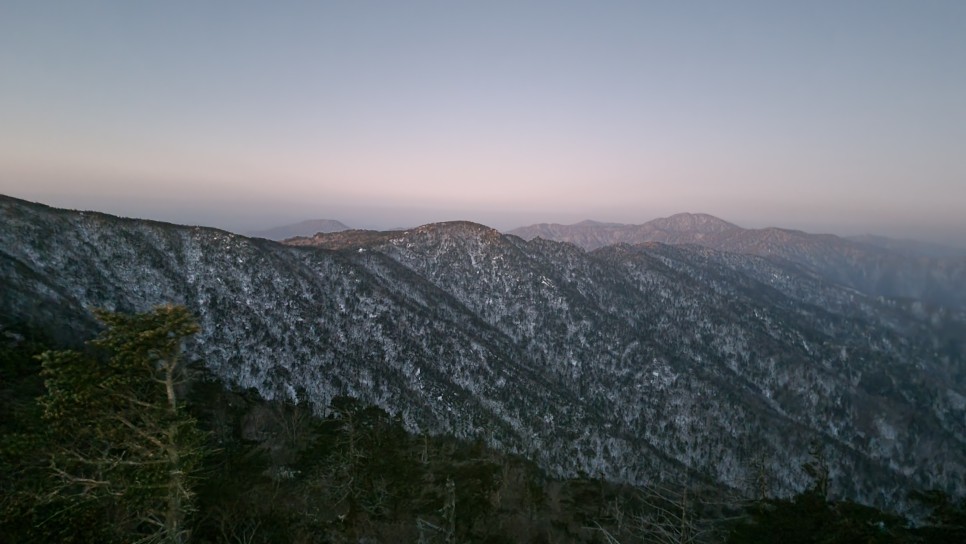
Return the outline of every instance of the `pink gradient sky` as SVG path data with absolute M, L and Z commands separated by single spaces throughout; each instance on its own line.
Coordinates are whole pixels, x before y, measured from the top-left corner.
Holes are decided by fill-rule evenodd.
M 0 8 L 0 193 L 55 205 L 246 231 L 309 218 L 334 218 L 358 227 L 388 228 L 449 219 L 470 219 L 504 229 L 537 222 L 572 222 L 588 219 L 637 223 L 682 211 L 707 212 L 746 226 L 775 225 L 846 234 L 873 232 L 966 245 L 966 3 L 957 1 L 738 2 L 356 2 L 10 2 Z

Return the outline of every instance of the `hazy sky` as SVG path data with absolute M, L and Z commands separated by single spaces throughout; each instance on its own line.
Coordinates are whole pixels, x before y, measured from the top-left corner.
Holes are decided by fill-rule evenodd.
M 848 234 L 872 231 L 966 244 L 966 1 L 661 1 L 509 2 L 312 1 L 64 2 L 3 0 L 0 4 L 0 193 L 61 206 L 245 230 L 310 218 L 333 218 L 359 227 L 389 227 L 460 218 L 506 228 L 537 222 L 592 219 L 636 223 L 682 211 L 707 212 L 746 226 L 778 225 Z

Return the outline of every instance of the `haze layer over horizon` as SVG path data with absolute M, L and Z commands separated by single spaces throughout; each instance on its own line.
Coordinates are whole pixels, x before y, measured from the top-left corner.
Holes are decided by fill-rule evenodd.
M 358 227 L 385 228 L 461 218 L 505 229 L 538 222 L 571 223 L 586 219 L 636 224 L 680 212 L 704 212 L 746 227 L 779 226 L 848 235 L 871 232 L 964 245 L 966 223 L 966 3 L 877 1 L 788 3 L 492 2 L 481 4 L 435 2 L 255 3 L 16 2 L 0 8 L 0 68 L 6 76 L 0 98 L 0 193 L 54 205 L 246 231 L 313 218 L 332 218 Z

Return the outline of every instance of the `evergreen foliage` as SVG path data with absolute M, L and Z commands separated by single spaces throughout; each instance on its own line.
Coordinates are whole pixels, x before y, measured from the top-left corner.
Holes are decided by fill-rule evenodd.
M 184 307 L 163 306 L 146 313 L 131 315 L 96 312 L 106 329 L 91 343 L 89 351 L 46 351 L 38 356 L 46 392 L 39 398 L 40 418 L 30 437 L 45 465 L 33 493 L 34 509 L 49 513 L 48 517 L 34 521 L 46 541 L 186 542 L 190 532 L 185 520 L 192 510 L 194 480 L 204 453 L 204 436 L 194 419 L 183 409 L 181 396 L 187 373 L 180 354 L 182 340 L 197 331 L 197 325 Z

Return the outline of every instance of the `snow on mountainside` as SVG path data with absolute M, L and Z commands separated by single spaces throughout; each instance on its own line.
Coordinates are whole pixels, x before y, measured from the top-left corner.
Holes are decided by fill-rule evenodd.
M 636 244 L 648 242 L 659 242 L 671 244 L 696 244 L 723 251 L 784 259 L 808 267 L 811 271 L 828 279 L 871 295 L 916 298 L 934 304 L 966 308 L 966 252 L 926 253 L 928 245 L 915 245 L 915 251 L 909 249 L 910 245 L 875 237 L 856 240 L 780 228 L 746 229 L 706 214 L 679 214 L 638 225 L 602 225 L 584 222 L 573 225 L 542 224 L 519 228 L 508 232 L 526 239 L 540 238 L 573 243 L 588 250 L 621 243 Z
M 86 331 L 93 327 L 87 309 L 96 306 L 135 311 L 168 301 L 185 304 L 200 317 L 203 330 L 190 349 L 222 379 L 269 396 L 305 397 L 322 407 L 337 394 L 347 393 L 400 414 L 410 428 L 480 437 L 497 446 L 529 456 L 551 471 L 567 474 L 582 472 L 634 483 L 688 475 L 747 490 L 763 465 L 772 492 L 800 490 L 809 480 L 800 469 L 815 441 L 824 447 L 831 464 L 834 492 L 870 502 L 899 501 L 910 488 L 938 487 L 966 493 L 966 318 L 950 309 L 868 296 L 825 279 L 802 264 L 692 246 L 614 244 L 589 253 L 571 244 L 504 235 L 485 226 L 463 222 L 433 224 L 398 232 L 349 231 L 294 240 L 285 245 L 204 229 L 59 210 L 0 197 L 0 282 L 0 324 L 22 321 Z

